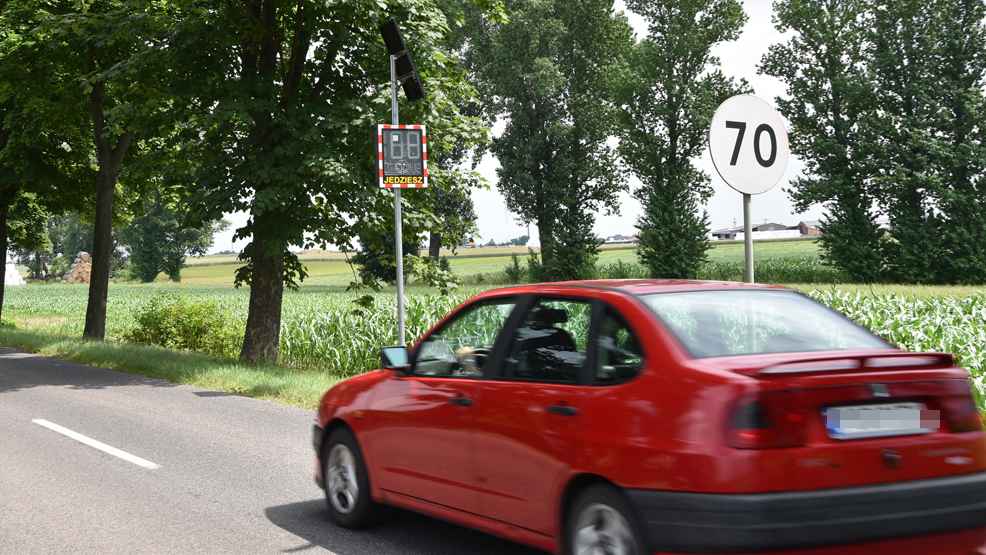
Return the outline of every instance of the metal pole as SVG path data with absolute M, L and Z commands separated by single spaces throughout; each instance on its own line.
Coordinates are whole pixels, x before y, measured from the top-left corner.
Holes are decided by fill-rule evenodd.
M 751 211 L 751 194 L 744 194 L 743 199 L 745 246 L 745 256 L 746 272 L 745 281 L 748 283 L 754 283 L 754 270 L 753 255 L 752 234 Z
M 397 280 L 398 343 L 398 345 L 405 346 L 405 317 L 404 310 L 403 277 L 402 223 L 401 206 L 401 189 L 395 185 L 393 189 L 395 197 L 394 211 L 395 215 L 396 274 Z M 392 125 L 399 126 L 398 103 L 398 82 L 396 72 L 396 62 L 397 56 L 390 55 L 391 73 L 392 105 Z

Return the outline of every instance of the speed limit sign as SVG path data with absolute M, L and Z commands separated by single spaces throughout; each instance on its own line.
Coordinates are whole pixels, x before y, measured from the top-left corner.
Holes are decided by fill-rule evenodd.
M 723 180 L 738 192 L 751 195 L 760 194 L 770 190 L 781 178 L 786 168 L 789 156 L 789 142 L 784 124 L 779 114 L 766 101 L 751 95 L 737 95 L 728 99 L 719 106 L 712 119 L 709 134 L 709 144 L 712 161 Z

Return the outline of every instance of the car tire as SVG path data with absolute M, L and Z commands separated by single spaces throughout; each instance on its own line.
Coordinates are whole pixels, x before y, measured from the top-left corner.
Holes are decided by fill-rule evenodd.
M 649 553 L 633 512 L 622 494 L 614 487 L 597 483 L 587 487 L 576 496 L 570 506 L 565 523 L 563 542 L 563 554 L 568 555 L 581 555 L 587 553 L 603 553 L 615 555 L 645 555 Z
M 382 507 L 371 498 L 367 469 L 360 449 L 355 437 L 348 428 L 340 427 L 331 432 L 324 448 L 321 462 L 327 502 L 331 518 L 340 526 L 353 529 L 365 527 L 374 523 Z

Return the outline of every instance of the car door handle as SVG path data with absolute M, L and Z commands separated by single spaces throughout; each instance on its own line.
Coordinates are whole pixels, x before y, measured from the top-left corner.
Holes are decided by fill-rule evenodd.
M 568 406 L 548 406 L 547 409 L 549 413 L 567 416 L 574 416 L 578 414 L 578 409 L 574 407 Z
M 455 405 L 466 406 L 472 406 L 472 400 L 468 398 L 460 397 L 456 397 L 451 399 L 450 397 L 449 402 Z

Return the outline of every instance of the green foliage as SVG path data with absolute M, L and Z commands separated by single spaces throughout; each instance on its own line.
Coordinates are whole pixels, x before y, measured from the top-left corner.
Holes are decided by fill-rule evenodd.
M 868 52 L 876 96 L 881 99 L 880 110 L 871 117 L 874 192 L 890 222 L 892 240 L 883 247 L 888 277 L 895 281 L 914 283 L 986 283 L 986 247 L 980 242 L 986 238 L 986 229 L 979 214 L 986 205 L 986 188 L 982 187 L 986 169 L 985 132 L 977 122 L 986 118 L 986 97 L 983 92 L 986 69 L 986 7 L 982 3 L 963 0 L 935 0 L 930 3 L 911 0 L 881 0 L 874 6 Z
M 506 122 L 505 131 L 491 142 L 490 151 L 499 159 L 498 187 L 511 211 L 522 221 L 538 225 L 542 261 L 532 279 L 561 280 L 583 278 L 595 263 L 596 247 L 592 227 L 596 210 L 616 211 L 618 193 L 626 188 L 625 177 L 617 164 L 614 150 L 605 142 L 616 130 L 614 87 L 623 58 L 632 44 L 631 31 L 625 17 L 613 13 L 612 0 L 587 0 L 576 2 L 545 0 L 515 0 L 505 3 L 506 21 L 472 16 L 465 25 L 470 38 L 466 58 L 486 102 L 482 107 L 484 117 L 491 123 L 499 119 Z
M 699 208 L 712 194 L 711 177 L 695 167 L 693 160 L 700 156 L 706 145 L 709 124 L 716 107 L 732 95 L 751 92 L 744 79 L 737 83 L 719 70 L 720 60 L 711 54 L 712 49 L 737 39 L 747 18 L 738 0 L 628 0 L 627 8 L 648 22 L 648 36 L 633 47 L 621 94 L 623 124 L 620 153 L 643 184 L 635 193 L 644 208 L 637 222 L 640 247 L 638 257 L 654 278 L 690 278 L 696 275 L 709 247 L 706 236 L 709 225 L 708 215 Z
M 392 16 L 397 19 L 422 76 L 428 96 L 418 103 L 401 102 L 400 121 L 429 125 L 429 155 L 440 156 L 458 145 L 467 148 L 485 140 L 487 129 L 476 119 L 463 116 L 457 107 L 474 94 L 453 57 L 448 56 L 449 19 L 456 15 L 450 3 L 412 0 L 385 3 L 351 0 L 329 3 L 311 0 L 289 3 L 268 0 L 248 5 L 187 0 L 174 3 L 176 14 L 161 28 L 168 36 L 169 49 L 160 53 L 174 70 L 166 86 L 179 101 L 175 108 L 187 122 L 175 148 L 196 165 L 169 177 L 189 185 L 195 214 L 203 220 L 221 218 L 222 214 L 243 210 L 252 216 L 236 233 L 235 239 L 251 238 L 251 248 L 244 252 L 251 269 L 238 274 L 257 292 L 242 354 L 246 360 L 272 360 L 276 355 L 282 284 L 290 267 L 282 258 L 290 245 L 347 247 L 354 236 L 380 231 L 393 216 L 394 192 L 377 188 L 374 124 L 391 121 L 388 57 L 377 27 Z M 440 226 L 431 210 L 428 191 L 409 191 L 402 197 L 403 227 L 411 237 Z M 472 180 L 441 173 L 452 168 L 428 167 L 443 188 L 464 198 Z M 408 268 L 428 268 L 408 262 Z
M 53 275 L 60 276 L 70 266 L 79 252 L 86 252 L 92 254 L 94 229 L 92 225 L 85 222 L 83 216 L 74 212 L 68 212 L 63 214 L 49 218 L 47 224 L 47 232 L 51 242 L 51 266 L 59 270 L 52 270 Z M 128 267 L 129 263 L 126 251 L 114 242 L 110 260 L 110 269 L 111 275 Z
M 197 227 L 192 227 L 186 223 L 184 215 L 175 212 L 183 209 L 179 206 L 169 207 L 159 194 L 147 214 L 134 220 L 118 234 L 120 240 L 130 251 L 130 273 L 136 279 L 145 283 L 154 281 L 160 272 L 165 272 L 171 280 L 177 282 L 181 281 L 181 269 L 184 265 L 186 256 L 203 255 L 212 246 L 214 234 L 223 230 L 228 226 L 228 222 L 206 222 Z
M 754 260 L 755 281 L 759 283 L 785 284 L 806 283 L 844 283 L 851 282 L 847 274 L 839 269 L 825 263 L 816 256 L 802 255 L 801 256 L 759 259 Z M 734 281 L 741 281 L 745 273 L 745 263 L 733 263 L 708 261 L 698 272 L 698 279 Z
M 777 98 L 778 107 L 791 123 L 791 151 L 805 161 L 807 172 L 792 183 L 791 194 L 799 211 L 820 202 L 828 208 L 821 239 L 825 260 L 845 271 L 855 281 L 913 283 L 986 283 L 986 227 L 979 215 L 986 206 L 986 151 L 984 131 L 977 123 L 986 117 L 986 97 L 983 92 L 986 65 L 986 7 L 981 2 L 962 0 L 897 0 L 822 2 L 787 0 L 777 3 L 777 30 L 792 33 L 788 43 L 773 46 L 762 62 L 761 71 L 785 81 L 790 98 Z M 880 214 L 890 219 L 888 236 L 874 222 Z
M 506 245 L 513 246 L 517 246 L 524 247 L 530 239 L 528 235 L 524 235 L 513 239 L 504 244 Z
M 359 267 L 359 275 L 362 283 L 371 283 L 380 282 L 392 285 L 396 284 L 396 265 L 394 261 L 396 255 L 395 236 L 391 225 L 391 233 L 382 235 L 379 239 L 379 243 L 374 244 L 368 240 L 364 242 L 364 237 L 361 237 L 362 250 L 351 258 L 351 263 Z M 405 234 L 402 249 L 403 254 L 417 254 L 421 247 L 418 237 L 409 237 Z M 405 272 L 405 283 L 408 275 Z
M 433 175 L 430 171 L 429 178 L 431 182 L 429 189 L 432 203 L 431 209 L 440 224 L 439 228 L 430 230 L 433 238 L 429 250 L 429 256 L 437 258 L 441 247 L 450 248 L 454 253 L 459 246 L 461 237 L 479 231 L 475 224 L 477 217 L 473 202 L 465 187 L 446 187 L 443 182 L 450 179 L 463 179 L 459 172 L 451 172 L 443 173 L 440 180 L 436 182 Z M 429 163 L 438 163 L 441 167 L 444 156 L 436 157 L 430 156 Z
M 193 301 L 181 295 L 163 293 L 153 296 L 148 303 L 136 316 L 136 326 L 125 333 L 124 339 L 131 342 L 197 352 L 220 358 L 232 358 L 237 354 L 242 332 L 229 313 L 221 308 L 218 303 L 207 301 Z
M 551 279 L 547 276 L 541 257 L 529 246 L 528 251 L 526 275 L 531 282 L 538 283 L 549 281 Z
M 866 118 L 875 109 L 877 100 L 868 75 L 866 15 L 871 3 L 861 0 L 833 2 L 810 2 L 802 0 L 785 0 L 776 4 L 776 26 L 780 32 L 794 32 L 788 42 L 771 46 L 758 71 L 781 79 L 788 87 L 789 98 L 777 98 L 778 108 L 790 123 L 789 135 L 792 152 L 805 162 L 805 172 L 791 183 L 791 196 L 800 212 L 814 204 L 823 202 L 828 210 L 821 239 L 825 259 L 846 272 L 854 280 L 862 282 L 874 281 L 881 273 L 880 251 L 882 240 L 871 209 L 874 199 L 866 184 L 870 170 L 863 145 L 868 132 Z
M 978 293 L 962 298 L 943 296 L 920 298 L 913 296 L 849 293 L 834 288 L 830 291 L 814 291 L 808 295 L 839 311 L 901 349 L 920 352 L 925 351 L 947 352 L 956 356 L 959 362 L 971 372 L 973 383 L 981 398 L 986 391 L 986 354 L 980 349 L 986 339 L 986 329 L 981 325 L 982 314 L 986 313 L 986 295 Z
M 614 263 L 605 265 L 601 265 L 598 269 L 598 276 L 602 279 L 635 279 L 648 278 L 650 273 L 648 268 L 642 265 L 628 262 L 621 260 Z
M 639 260 L 649 271 L 649 277 L 686 279 L 695 277 L 706 258 L 706 251 L 711 247 L 706 237 L 709 221 L 707 212 L 699 212 L 699 197 L 696 191 L 695 183 L 704 183 L 706 188 L 711 184 L 708 175 L 690 166 L 691 162 L 685 159 L 685 167 L 680 170 L 690 173 L 692 177 L 672 182 L 659 183 L 654 186 L 647 184 L 636 192 L 644 210 L 637 220 L 639 248 L 637 252 Z
M 515 253 L 511 255 L 511 263 L 505 268 L 504 272 L 507 279 L 512 283 L 522 283 L 526 277 L 526 273 L 520 264 L 520 260 L 517 254 Z

